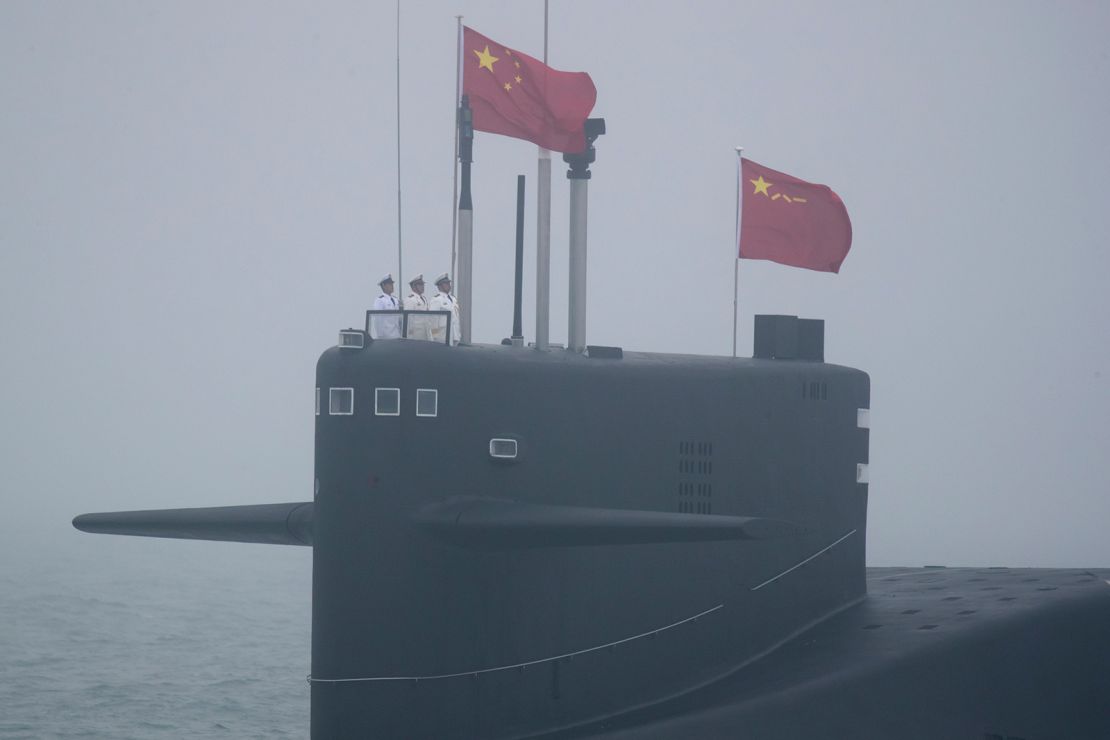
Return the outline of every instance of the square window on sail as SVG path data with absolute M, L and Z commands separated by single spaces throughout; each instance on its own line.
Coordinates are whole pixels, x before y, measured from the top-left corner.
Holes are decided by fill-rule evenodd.
M 375 388 L 375 414 L 379 416 L 400 416 L 400 411 L 399 406 L 400 392 L 399 388 Z
M 416 394 L 416 415 L 419 417 L 436 417 L 438 412 L 438 391 L 435 389 L 417 389 Z
M 353 388 L 331 388 L 329 391 L 329 415 L 353 415 Z

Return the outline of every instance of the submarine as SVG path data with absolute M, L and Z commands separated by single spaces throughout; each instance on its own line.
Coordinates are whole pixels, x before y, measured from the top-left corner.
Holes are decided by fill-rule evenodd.
M 721 737 L 1104 738 L 1108 736 L 1110 573 L 1075 570 L 865 568 L 869 387 L 865 372 L 822 362 L 822 322 L 774 316 L 755 318 L 755 357 L 735 359 L 627 352 L 602 346 L 580 353 L 408 340 L 378 341 L 351 330 L 319 359 L 313 501 L 268 505 L 82 515 L 74 525 L 90 532 L 298 545 L 313 547 L 311 723 L 313 738 Z
M 312 547 L 311 738 L 964 738 L 979 740 L 1110 737 L 1110 571 L 985 568 L 867 568 L 865 553 L 869 477 L 870 379 L 864 371 L 824 361 L 824 321 L 790 316 L 755 316 L 752 358 L 641 353 L 584 343 L 585 318 L 572 288 L 569 348 L 524 346 L 519 340 L 519 286 L 514 340 L 499 345 L 471 343 L 465 316 L 461 343 L 451 343 L 451 313 L 367 311 L 365 326 L 345 330 L 317 359 L 314 482 L 312 500 L 264 505 L 82 514 L 73 526 L 88 532 Z M 375 320 L 384 312 L 402 321 L 402 339 L 375 337 Z

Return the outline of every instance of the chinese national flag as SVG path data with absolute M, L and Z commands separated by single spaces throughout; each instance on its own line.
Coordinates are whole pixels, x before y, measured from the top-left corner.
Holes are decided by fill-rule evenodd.
M 845 206 L 837 194 L 827 186 L 807 182 L 763 166 L 748 159 L 741 159 L 741 174 L 742 210 L 739 241 L 739 258 L 772 260 L 781 264 L 821 271 L 837 273 L 851 246 L 852 228 Z
M 596 88 L 587 73 L 558 71 L 531 57 L 497 43 L 468 27 L 464 27 L 463 52 L 463 93 L 468 95 L 473 114 L 473 129 L 525 139 L 547 149 L 567 153 L 583 152 L 586 146 L 583 126 L 596 100 Z

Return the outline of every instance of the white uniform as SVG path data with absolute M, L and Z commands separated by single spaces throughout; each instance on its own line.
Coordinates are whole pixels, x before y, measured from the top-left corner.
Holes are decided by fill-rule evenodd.
M 431 328 L 428 322 L 429 317 L 409 316 L 407 336 L 411 339 L 427 340 L 431 339 Z M 429 301 L 424 295 L 412 292 L 403 300 L 404 311 L 429 311 Z
M 404 301 L 404 310 L 415 311 L 428 311 L 428 300 L 424 295 L 413 292 L 408 295 Z
M 450 344 L 455 345 L 459 340 L 459 305 L 457 299 L 449 293 L 439 292 L 429 301 L 429 310 L 434 311 L 446 310 L 451 311 L 450 332 Z M 436 320 L 432 329 L 432 340 L 443 342 L 445 326 Z M 428 317 L 435 320 L 440 317 Z
M 373 339 L 401 339 L 402 316 L 398 315 L 372 316 Z M 373 310 L 400 310 L 400 305 L 394 295 L 382 293 L 374 302 Z

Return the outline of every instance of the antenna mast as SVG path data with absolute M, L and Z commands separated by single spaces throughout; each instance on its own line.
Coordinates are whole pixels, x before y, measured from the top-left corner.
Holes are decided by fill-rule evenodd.
M 549 150 L 539 146 L 538 152 L 537 205 L 537 246 L 536 267 L 537 271 L 536 292 L 536 326 L 535 347 L 539 350 L 547 350 L 549 339 L 550 289 L 551 181 L 551 158 Z M 544 0 L 544 37 L 543 64 L 548 65 L 548 0 Z
M 732 337 L 732 355 L 734 359 L 737 355 L 738 289 L 739 243 L 743 193 L 742 182 L 742 157 L 743 147 L 736 145 L 735 150 L 737 157 L 736 221 L 733 246 L 734 264 L 734 317 Z
M 462 15 L 457 15 L 457 41 L 456 60 L 457 64 L 455 97 L 453 104 L 454 129 L 453 182 L 452 211 L 451 257 L 450 276 L 456 277 L 456 270 L 458 223 L 458 213 L 457 208 L 458 196 L 459 158 L 459 112 L 461 101 L 462 62 L 462 40 L 463 28 L 461 23 Z
M 403 285 L 404 279 L 402 253 L 402 205 L 401 182 L 401 129 L 400 88 L 400 0 L 397 0 L 396 5 L 396 121 L 397 143 L 397 219 L 398 273 L 396 282 Z
M 587 118 L 584 124 L 585 150 L 580 153 L 564 153 L 563 160 L 569 167 L 567 177 L 570 182 L 570 231 L 569 258 L 568 335 L 567 350 L 581 353 L 586 350 L 587 233 L 588 182 L 592 174 L 588 168 L 595 161 L 596 153 L 593 144 L 597 137 L 605 133 L 605 122 L 603 118 Z

